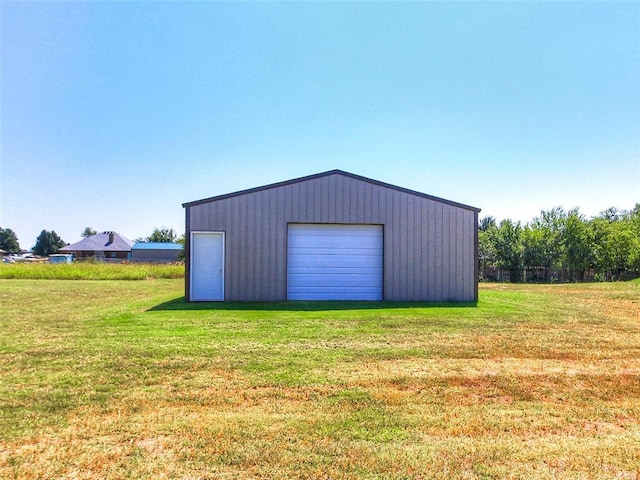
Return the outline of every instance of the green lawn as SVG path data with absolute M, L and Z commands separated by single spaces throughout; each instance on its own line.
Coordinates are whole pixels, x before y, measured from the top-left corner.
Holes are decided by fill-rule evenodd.
M 139 281 L 46 280 L 0 279 L 0 478 L 167 479 L 278 478 L 375 479 L 444 478 L 638 479 L 640 475 L 640 282 L 580 285 L 482 285 L 479 306 L 414 305 L 367 303 L 183 304 L 181 279 L 155 279 Z
M 45 262 L 4 264 L 0 262 L 0 279 L 41 279 L 80 280 L 143 280 L 165 278 L 184 278 L 184 265 L 178 264 L 110 263 L 88 261 L 86 262 L 75 262 L 71 264 L 50 264 Z

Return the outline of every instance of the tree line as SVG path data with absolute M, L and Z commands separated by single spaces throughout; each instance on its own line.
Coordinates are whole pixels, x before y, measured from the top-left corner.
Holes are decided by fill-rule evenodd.
M 540 215 L 525 224 L 507 219 L 497 223 L 494 217 L 484 217 L 479 221 L 478 244 L 481 277 L 486 280 L 533 281 L 557 281 L 616 280 L 629 277 L 640 276 L 640 203 L 630 210 L 607 209 L 594 218 L 586 218 L 577 208 L 567 211 L 560 207 L 541 211 Z
M 541 211 L 540 215 L 523 225 L 510 219 L 503 220 L 498 224 L 495 218 L 490 216 L 480 219 L 478 229 L 478 247 L 481 279 L 489 280 L 530 281 L 558 281 L 615 280 L 626 277 L 640 276 L 640 203 L 630 210 L 607 209 L 595 217 L 588 219 L 577 208 L 567 211 L 560 207 Z M 34 254 L 45 256 L 56 252 L 67 244 L 53 231 L 42 230 L 32 250 Z M 173 229 L 155 227 L 151 235 L 138 241 L 157 242 L 184 242 L 184 235 L 177 237 Z M 8 253 L 20 253 L 21 249 L 16 234 L 10 229 L 0 228 L 0 248 Z M 80 236 L 85 237 L 98 233 L 87 226 Z
M 36 239 L 35 245 L 31 249 L 33 254 L 41 256 L 47 256 L 55 253 L 61 248 L 67 245 L 54 230 L 50 231 L 43 229 Z M 184 243 L 184 235 L 178 237 L 173 229 L 165 227 L 159 228 L 156 227 L 150 236 L 138 239 L 135 241 L 171 243 L 175 242 Z M 9 254 L 18 254 L 22 252 L 17 236 L 13 230 L 9 228 L 4 229 L 0 226 L 0 248 Z M 80 235 L 84 238 L 95 235 L 99 232 L 90 227 L 86 227 Z

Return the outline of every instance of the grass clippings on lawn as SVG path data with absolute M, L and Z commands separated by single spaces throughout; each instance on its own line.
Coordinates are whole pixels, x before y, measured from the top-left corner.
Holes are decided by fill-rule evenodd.
M 112 281 L 0 280 L 0 320 L 3 332 L 0 342 L 0 478 L 176 478 L 183 479 L 254 478 L 409 479 L 444 478 L 639 479 L 640 451 L 640 282 L 580 285 L 482 285 L 478 307 L 372 304 L 309 304 L 259 305 L 183 304 L 177 301 L 183 288 L 182 280 Z

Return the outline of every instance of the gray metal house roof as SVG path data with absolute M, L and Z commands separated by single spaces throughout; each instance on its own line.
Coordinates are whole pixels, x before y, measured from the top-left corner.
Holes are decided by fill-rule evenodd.
M 446 204 L 479 213 L 482 209 L 475 207 L 466 205 L 405 188 L 357 175 L 337 169 L 329 171 L 285 181 L 245 190 L 189 202 L 183 204 L 184 208 L 195 206 L 207 203 L 262 191 L 278 187 L 290 185 L 329 176 L 334 175 L 340 175 L 357 180 L 369 183 L 373 185 L 384 187 Z
M 106 252 L 113 251 L 130 251 L 135 242 L 115 232 L 106 231 L 92 236 L 86 237 L 82 240 L 73 244 L 63 247 L 58 250 L 61 252 L 86 251 L 102 251 Z
M 161 242 L 137 242 L 133 245 L 132 250 L 182 250 L 183 246 L 177 243 Z

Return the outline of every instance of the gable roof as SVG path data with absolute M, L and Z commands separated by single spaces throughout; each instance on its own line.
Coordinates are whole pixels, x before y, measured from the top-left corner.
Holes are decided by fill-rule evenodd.
M 63 247 L 58 250 L 61 252 L 84 251 L 102 251 L 106 252 L 115 251 L 130 251 L 135 242 L 132 241 L 115 232 L 106 231 L 95 235 L 86 237 L 82 240 L 73 244 Z
M 345 177 L 364 182 L 381 187 L 387 188 L 409 194 L 457 207 L 476 212 L 481 212 L 479 208 L 466 205 L 416 191 L 372 179 L 347 172 L 337 169 L 329 171 L 285 181 L 231 193 L 221 195 L 185 203 L 181 206 L 187 208 L 229 198 L 258 192 L 270 189 L 304 182 L 334 175 L 341 175 Z

